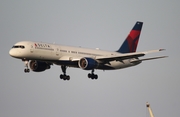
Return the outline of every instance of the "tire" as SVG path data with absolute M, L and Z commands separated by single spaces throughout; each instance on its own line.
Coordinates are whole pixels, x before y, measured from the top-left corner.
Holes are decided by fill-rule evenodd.
M 88 78 L 91 78 L 92 76 L 93 75 L 89 73 L 88 76 Z

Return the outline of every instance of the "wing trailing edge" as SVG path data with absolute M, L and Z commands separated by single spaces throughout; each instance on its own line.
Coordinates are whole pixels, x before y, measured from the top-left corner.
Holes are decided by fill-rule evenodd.
M 154 57 L 142 59 L 139 59 L 131 61 L 131 63 L 141 62 L 144 61 L 157 59 L 169 57 L 167 56 L 161 56 L 157 57 Z
M 118 55 L 114 56 L 97 56 L 96 59 L 102 61 L 108 61 L 121 60 L 135 58 L 141 57 L 147 54 L 154 53 L 166 50 L 164 49 L 156 49 L 158 50 L 153 50 L 141 52 L 137 52 L 129 53 L 121 54 L 117 56 Z

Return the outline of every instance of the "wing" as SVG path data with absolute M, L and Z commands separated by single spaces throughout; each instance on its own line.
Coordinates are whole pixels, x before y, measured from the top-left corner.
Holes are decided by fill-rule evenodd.
M 164 50 L 166 49 L 159 49 L 157 50 L 153 50 L 141 52 L 137 52 L 124 54 L 121 54 L 117 56 L 97 56 L 96 59 L 100 61 L 104 61 L 108 62 L 116 60 L 121 60 L 134 58 L 141 57 L 147 54 L 152 53 L 159 52 Z
M 108 63 L 115 60 L 117 61 L 121 61 L 127 59 L 136 58 L 141 57 L 147 54 L 152 53 L 159 52 L 164 50 L 166 49 L 160 49 L 156 50 L 153 50 L 141 52 L 128 53 L 124 54 L 119 54 L 119 52 L 117 57 L 117 55 L 103 56 L 97 56 L 94 58 L 92 59 L 96 59 L 98 62 L 103 63 Z M 64 56 L 62 57 L 58 60 L 57 61 L 53 61 L 53 63 L 61 65 L 59 64 L 66 64 L 67 61 L 68 66 L 71 62 L 71 64 L 70 66 L 74 66 L 74 67 L 76 66 L 77 68 L 78 64 L 77 62 L 83 57 L 81 56 Z M 156 59 L 160 58 L 164 58 L 164 56 L 162 57 L 155 57 L 155 60 Z M 131 61 L 134 62 L 138 62 L 136 61 Z M 154 58 L 150 58 L 150 59 L 154 59 Z

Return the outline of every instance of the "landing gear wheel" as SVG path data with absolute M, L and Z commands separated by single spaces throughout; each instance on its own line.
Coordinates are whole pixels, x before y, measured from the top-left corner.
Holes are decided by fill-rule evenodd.
M 30 69 L 24 69 L 25 74 L 26 73 L 30 72 Z
M 63 75 L 61 73 L 60 78 L 61 79 L 63 79 Z
M 67 66 L 62 65 L 61 67 L 63 74 L 60 75 L 60 79 L 66 80 L 70 80 L 70 76 L 65 74 L 67 73 L 66 72 Z
M 92 74 L 91 79 L 98 79 L 98 75 L 94 74 Z
M 94 79 L 98 79 L 98 75 L 95 74 L 94 77 Z
M 25 67 L 24 72 L 26 73 L 30 72 L 30 68 L 29 70 L 28 65 L 29 61 L 27 60 L 23 60 L 25 64 L 26 69 Z
M 66 77 L 66 80 L 70 80 L 70 76 L 68 74 Z
M 93 75 L 89 73 L 88 76 L 88 78 L 91 78 L 92 76 Z
M 70 80 L 70 76 L 69 75 L 65 75 L 61 74 L 60 77 L 60 79 L 66 80 Z
M 88 78 L 94 79 L 98 79 L 98 75 L 96 74 L 94 74 L 94 70 L 91 71 L 93 72 L 88 74 Z

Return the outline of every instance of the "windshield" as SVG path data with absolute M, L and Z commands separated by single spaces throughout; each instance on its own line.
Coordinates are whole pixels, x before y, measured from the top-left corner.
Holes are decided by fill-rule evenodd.
M 22 45 L 16 45 L 11 48 L 20 48 L 24 49 L 26 47 Z

